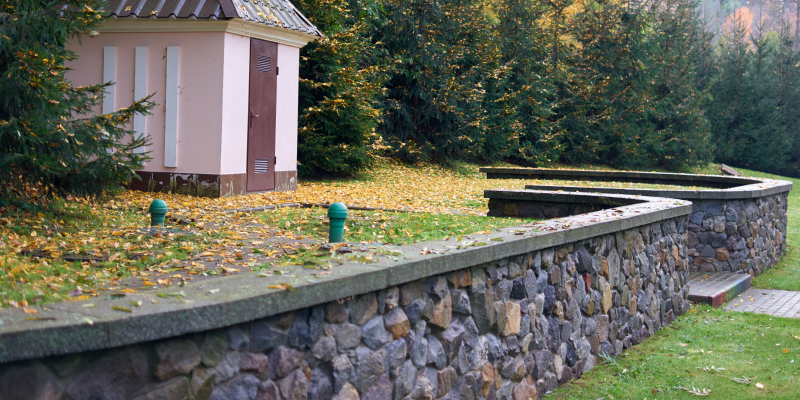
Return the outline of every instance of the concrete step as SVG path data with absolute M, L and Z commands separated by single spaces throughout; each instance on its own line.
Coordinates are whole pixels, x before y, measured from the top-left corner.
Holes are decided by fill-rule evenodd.
M 751 287 L 751 276 L 747 274 L 724 272 L 706 273 L 700 272 L 689 272 L 689 294 L 688 298 L 690 301 L 706 303 L 714 307 L 720 307 Z

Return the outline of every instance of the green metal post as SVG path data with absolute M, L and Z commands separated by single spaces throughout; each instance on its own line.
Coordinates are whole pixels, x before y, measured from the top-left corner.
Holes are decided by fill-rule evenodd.
M 330 220 L 329 227 L 329 243 L 336 243 L 343 241 L 344 226 L 345 220 L 349 214 L 346 207 L 342 202 L 335 202 L 328 208 L 328 216 Z
M 165 216 L 168 211 L 167 205 L 164 200 L 159 199 L 155 199 L 149 207 L 149 211 L 151 215 L 151 226 L 164 226 Z

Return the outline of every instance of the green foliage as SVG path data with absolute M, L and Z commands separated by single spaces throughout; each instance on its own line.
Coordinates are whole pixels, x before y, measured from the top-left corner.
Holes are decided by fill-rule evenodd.
M 304 176 L 326 173 L 349 175 L 362 170 L 370 165 L 371 153 L 380 148 L 380 137 L 375 130 L 380 113 L 378 102 L 383 92 L 386 67 L 379 59 L 378 48 L 371 43 L 370 34 L 377 17 L 378 3 L 366 1 L 350 5 L 328 0 L 305 0 L 295 2 L 327 36 L 305 46 L 301 51 L 300 86 L 300 106 L 298 142 L 299 173 Z
M 565 62 L 569 63 L 571 76 L 561 87 L 559 114 L 565 147 L 560 160 L 570 163 L 600 163 L 622 168 L 642 168 L 655 167 L 677 169 L 709 161 L 710 157 L 707 123 L 703 114 L 704 95 L 695 89 L 695 63 L 698 44 L 703 37 L 692 35 L 697 30 L 694 0 L 666 0 L 650 8 L 632 9 L 623 4 L 589 2 L 570 22 L 567 28 L 574 36 L 577 48 Z
M 736 20 L 720 42 L 717 79 L 711 90 L 715 100 L 709 110 L 709 118 L 713 121 L 712 130 L 719 145 L 716 156 L 717 160 L 731 165 L 795 176 L 799 176 L 800 145 L 798 137 L 798 119 L 800 115 L 800 95 L 797 84 L 800 79 L 800 57 L 793 52 L 793 36 L 787 24 L 778 34 L 763 34 L 761 29 L 750 37 L 746 37 L 747 29 L 740 20 Z
M 99 103 L 104 89 L 113 83 L 74 88 L 64 76 L 66 61 L 74 59 L 76 54 L 66 49 L 67 40 L 79 40 L 81 35 L 90 33 L 101 20 L 101 13 L 96 10 L 104 4 L 98 0 L 68 0 L 57 2 L 37 0 L 1 2 L 0 23 L 0 112 L 0 201 L 6 204 L 45 203 L 54 196 L 75 195 L 98 199 L 108 197 L 137 175 L 133 172 L 148 159 L 147 154 L 135 153 L 133 149 L 146 144 L 147 138 L 131 140 L 132 132 L 123 127 L 137 113 L 147 113 L 153 104 L 144 99 L 111 114 L 91 116 Z

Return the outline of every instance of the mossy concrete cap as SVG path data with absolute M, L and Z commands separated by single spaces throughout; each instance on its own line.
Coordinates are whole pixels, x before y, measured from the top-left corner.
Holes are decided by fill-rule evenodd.
M 328 217 L 332 219 L 346 219 L 348 215 L 348 211 L 346 205 L 341 202 L 336 202 L 331 204 L 328 210 Z

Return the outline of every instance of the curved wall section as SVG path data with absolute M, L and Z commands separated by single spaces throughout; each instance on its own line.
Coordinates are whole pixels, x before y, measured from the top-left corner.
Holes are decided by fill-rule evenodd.
M 691 271 L 712 272 L 744 272 L 754 276 L 774 266 L 787 251 L 786 242 L 788 193 L 792 188 L 791 182 L 777 180 L 705 175 L 635 172 L 625 172 L 508 168 L 481 168 L 489 179 L 541 179 L 644 183 L 701 187 L 716 187 L 721 189 L 701 189 L 679 190 L 587 187 L 573 186 L 527 185 L 525 189 L 540 190 L 558 190 L 568 192 L 610 193 L 639 196 L 652 196 L 692 201 L 693 208 L 688 227 L 687 242 L 690 267 Z
M 56 303 L 40 311 L 35 322 L 19 309 L 0 310 L 0 398 L 7 400 L 39 398 L 58 399 L 340 399 L 536 399 L 598 365 L 601 354 L 615 355 L 641 342 L 688 309 L 687 229 L 691 203 L 631 196 L 564 195 L 539 192 L 540 199 L 552 202 L 560 198 L 578 204 L 600 203 L 602 210 L 448 240 L 404 246 L 393 254 L 374 252 L 375 263 L 362 263 L 363 255 L 330 268 L 330 274 L 301 268 L 286 275 L 266 277 L 243 274 L 157 291 L 142 291 L 121 299 L 94 298 L 90 308 L 83 302 Z M 112 311 L 114 305 L 130 306 L 131 300 L 142 301 L 130 314 Z M 268 288 L 279 283 L 292 284 L 294 291 Z M 512 199 L 523 195 L 506 193 Z

